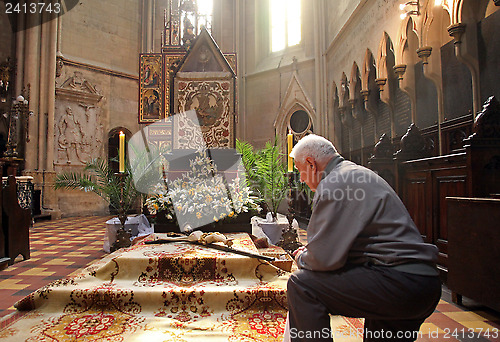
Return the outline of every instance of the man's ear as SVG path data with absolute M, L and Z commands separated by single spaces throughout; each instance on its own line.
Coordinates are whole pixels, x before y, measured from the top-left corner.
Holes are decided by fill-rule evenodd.
M 306 157 L 305 160 L 307 164 L 307 168 L 311 168 L 311 167 L 316 170 L 317 166 L 315 159 L 311 157 Z

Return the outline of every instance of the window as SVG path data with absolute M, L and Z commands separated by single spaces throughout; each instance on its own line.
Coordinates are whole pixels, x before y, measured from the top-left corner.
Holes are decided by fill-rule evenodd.
M 269 0 L 270 4 L 271 30 L 271 52 L 279 51 L 291 46 L 299 44 L 301 40 L 301 0 Z

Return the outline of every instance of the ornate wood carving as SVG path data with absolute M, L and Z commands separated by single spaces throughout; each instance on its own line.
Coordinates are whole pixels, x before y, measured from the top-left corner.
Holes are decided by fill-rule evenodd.
M 396 175 L 396 171 L 395 164 L 393 156 L 394 147 L 392 143 L 390 138 L 385 133 L 381 135 L 379 140 L 374 147 L 372 154 L 368 160 L 368 164 L 371 169 L 375 171 L 385 180 L 397 191 Z
M 16 184 L 16 178 L 13 176 L 9 176 L 7 182 L 7 186 L 3 189 L 2 198 L 3 215 L 2 220 L 2 224 L 5 236 L 6 249 L 7 255 L 10 259 L 9 264 L 13 264 L 16 257 L 20 254 L 24 257 L 24 261 L 30 258 L 29 229 L 31 222 L 31 209 L 24 209 L 19 205 Z
M 478 115 L 475 120 L 473 127 L 473 134 L 468 138 L 473 140 L 478 139 L 500 139 L 500 104 L 494 95 L 492 96 L 484 103 L 482 111 Z
M 372 155 L 370 159 L 370 160 L 374 159 L 378 159 L 391 158 L 392 160 L 393 154 L 393 146 L 391 142 L 391 140 L 385 133 L 383 134 L 382 134 L 378 142 L 375 144 Z
M 400 150 L 396 152 L 395 156 L 399 159 L 407 160 L 420 158 L 427 157 L 429 153 L 428 152 L 429 150 L 425 139 L 416 125 L 413 122 L 401 139 Z

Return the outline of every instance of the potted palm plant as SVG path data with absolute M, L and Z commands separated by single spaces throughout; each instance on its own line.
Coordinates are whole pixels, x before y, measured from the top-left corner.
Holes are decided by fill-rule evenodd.
M 130 171 L 128 167 L 122 180 L 118 177 L 109 165 L 107 161 L 99 158 L 87 162 L 82 172 L 65 172 L 56 176 L 54 189 L 72 189 L 95 193 L 107 202 L 113 208 L 120 212 L 122 211 L 126 213 L 130 211 L 142 194 L 136 190 Z
M 87 162 L 82 172 L 65 172 L 56 176 L 54 187 L 56 189 L 69 189 L 86 191 L 95 193 L 107 202 L 109 206 L 115 209 L 119 214 L 121 226 L 118 230 L 117 235 L 119 241 L 112 241 L 112 250 L 130 245 L 130 234 L 125 231 L 126 214 L 136 205 L 141 194 L 136 188 L 128 164 L 125 172 L 119 175 L 115 173 L 106 160 L 98 158 Z
M 236 142 L 236 150 L 241 154 L 244 167 L 245 166 L 248 185 L 259 199 L 259 205 L 264 208 L 264 211 L 270 212 L 274 221 L 277 220 L 278 207 L 286 194 L 286 188 L 287 184 L 285 174 L 285 168 L 280 150 L 279 142 L 276 136 L 273 141 L 266 143 L 265 147 L 259 150 L 255 150 L 253 146 L 247 142 L 238 140 Z

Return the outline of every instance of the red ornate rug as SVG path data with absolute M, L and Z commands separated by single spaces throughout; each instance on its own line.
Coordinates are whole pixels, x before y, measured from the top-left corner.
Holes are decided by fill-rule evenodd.
M 38 290 L 16 303 L 17 312 L 0 321 L 0 339 L 8 341 L 48 342 L 61 341 L 229 341 L 282 341 L 287 311 L 286 284 L 289 273 L 266 262 L 257 259 L 181 242 L 176 242 L 159 245 L 149 245 L 141 244 L 114 252 L 84 269 L 76 275 L 56 281 Z M 360 336 L 353 335 L 361 321 L 337 317 L 334 322 L 334 331 L 344 331 L 349 333 L 344 341 L 361 341 Z M 234 248 L 259 253 L 248 234 L 233 234 Z

